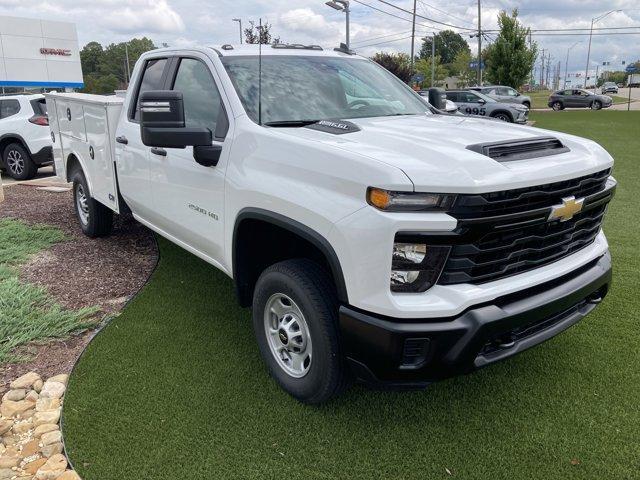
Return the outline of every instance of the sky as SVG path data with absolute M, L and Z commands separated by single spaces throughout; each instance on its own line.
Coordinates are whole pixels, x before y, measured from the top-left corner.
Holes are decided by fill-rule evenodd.
M 73 0 L 0 0 L 0 14 L 76 22 L 80 45 L 96 40 L 103 44 L 125 41 L 133 37 L 148 36 L 158 45 L 165 43 L 173 46 L 210 45 L 239 42 L 239 28 L 232 18 L 240 18 L 246 26 L 250 20 L 268 22 L 273 25 L 273 32 L 289 43 L 317 44 L 328 47 L 337 46 L 345 37 L 345 15 L 326 6 L 323 0 L 133 0 L 92 0 L 88 2 Z M 640 0 L 483 0 L 482 5 L 482 25 L 485 30 L 497 29 L 497 16 L 500 10 L 519 9 L 522 23 L 535 29 L 572 28 L 589 28 L 592 19 L 613 10 L 617 10 L 596 23 L 596 27 L 640 27 Z M 351 41 L 358 53 L 369 56 L 378 51 L 410 52 L 411 16 L 377 0 L 360 0 L 365 3 L 400 17 L 393 17 L 356 2 L 351 1 Z M 417 0 L 417 13 L 430 19 L 456 26 L 453 30 L 461 33 L 470 44 L 472 51 L 477 51 L 477 40 L 468 37 L 478 22 L 477 0 Z M 637 35 L 614 35 L 609 32 L 596 32 L 592 42 L 590 68 L 607 61 L 613 70 L 622 68 L 622 61 L 630 62 L 640 59 L 640 28 L 636 28 Z M 569 72 L 585 71 L 589 35 L 535 35 L 534 39 L 541 48 L 552 54 L 552 66 L 561 62 L 563 72 L 568 48 L 578 42 L 570 51 Z M 419 36 L 448 27 L 419 18 L 417 30 Z M 413 6 L 413 0 L 385 0 L 409 11 Z M 489 32 L 489 41 L 496 35 Z M 417 40 L 416 51 L 421 43 Z

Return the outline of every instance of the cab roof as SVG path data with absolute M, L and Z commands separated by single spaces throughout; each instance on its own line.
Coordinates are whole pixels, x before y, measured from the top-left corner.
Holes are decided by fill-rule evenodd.
M 354 56 L 354 52 L 348 53 L 346 50 L 342 51 L 338 51 L 333 48 L 326 48 L 316 45 L 288 44 L 272 44 L 268 45 L 262 45 L 262 56 L 285 55 L 314 56 L 347 57 Z M 209 46 L 213 49 L 222 57 L 235 56 L 258 55 L 260 52 L 260 46 L 256 44 L 248 44 L 236 45 L 226 44 L 218 46 Z

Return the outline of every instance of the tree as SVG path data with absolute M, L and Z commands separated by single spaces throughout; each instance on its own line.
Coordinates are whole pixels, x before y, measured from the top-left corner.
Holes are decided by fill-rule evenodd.
M 518 20 L 518 10 L 514 9 L 510 15 L 505 11 L 501 11 L 498 18 L 500 31 L 495 42 L 488 46 L 485 51 L 485 71 L 487 80 L 495 84 L 510 86 L 514 88 L 518 88 L 528 81 L 537 55 L 537 46 L 534 42 L 529 48 L 528 39 L 531 30 L 523 26 Z
M 458 78 L 458 88 L 465 88 L 471 84 L 476 77 L 476 71 L 470 68 L 470 64 L 474 59 L 468 51 L 460 51 L 449 68 L 450 74 Z
M 102 45 L 98 42 L 92 41 L 85 45 L 80 52 L 82 70 L 85 75 L 93 74 L 97 72 L 104 53 Z
M 470 54 L 470 50 L 469 46 L 462 36 L 450 30 L 444 30 L 435 35 L 435 54 L 441 58 L 441 64 L 448 65 L 454 62 L 456 56 L 463 51 Z M 419 53 L 419 58 L 431 58 L 433 37 L 424 37 L 422 43 L 421 49 Z
M 403 53 L 395 53 L 377 52 L 372 58 L 372 60 L 384 67 L 403 81 L 403 82 L 408 83 L 413 75 L 411 64 L 410 56 Z
M 271 32 L 272 25 L 268 23 L 263 24 L 262 26 L 256 25 L 254 21 L 249 21 L 250 26 L 244 29 L 245 41 L 249 44 L 276 44 L 281 43 L 280 36 L 273 38 Z
M 415 68 L 416 72 L 424 76 L 424 80 L 421 84 L 421 88 L 428 88 L 441 85 L 443 80 L 448 76 L 448 69 L 440 62 L 440 57 L 436 56 L 435 61 L 434 78 L 435 82 L 432 86 L 431 80 L 432 76 L 432 58 L 420 59 L 415 63 Z

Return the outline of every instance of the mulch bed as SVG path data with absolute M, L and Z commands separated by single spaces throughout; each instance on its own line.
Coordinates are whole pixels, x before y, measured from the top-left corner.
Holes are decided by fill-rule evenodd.
M 144 285 L 157 263 L 158 253 L 152 232 L 137 222 L 129 215 L 115 216 L 114 229 L 110 238 L 91 239 L 83 235 L 75 216 L 71 191 L 60 193 L 41 191 L 30 185 L 5 186 L 5 202 L 0 205 L 0 218 L 16 218 L 30 224 L 42 223 L 54 226 L 63 230 L 69 239 L 33 257 L 28 263 L 21 267 L 20 276 L 23 281 L 42 286 L 62 305 L 71 309 L 94 306 L 101 307 L 100 317 L 117 313 L 134 294 Z M 24 351 L 33 358 L 29 362 L 0 366 L 0 396 L 4 393 L 12 380 L 29 371 L 36 371 L 44 377 L 69 372 L 80 354 L 93 335 L 93 331 L 74 336 L 70 339 L 25 347 Z

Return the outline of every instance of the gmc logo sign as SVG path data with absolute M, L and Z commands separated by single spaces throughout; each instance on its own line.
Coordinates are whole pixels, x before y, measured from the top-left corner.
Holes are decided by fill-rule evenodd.
M 40 53 L 44 55 L 50 55 L 67 56 L 71 56 L 71 51 L 67 49 L 42 48 L 40 48 Z

